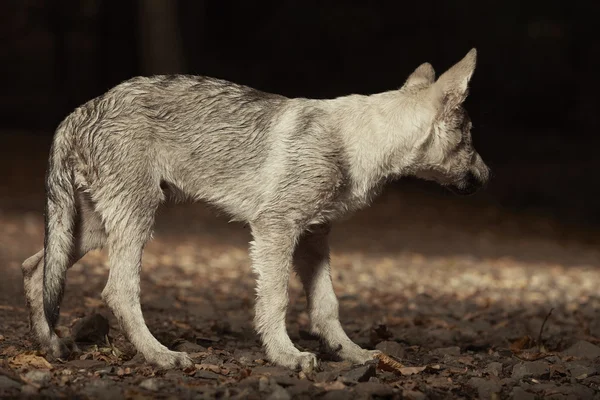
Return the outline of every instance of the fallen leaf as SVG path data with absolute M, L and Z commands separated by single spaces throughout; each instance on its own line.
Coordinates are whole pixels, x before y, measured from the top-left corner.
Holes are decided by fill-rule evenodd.
M 535 352 L 521 351 L 519 352 L 515 352 L 515 357 L 522 360 L 527 361 L 534 361 L 542 359 L 556 354 L 549 352 Z
M 195 364 L 195 368 L 201 370 L 206 370 L 219 374 L 226 375 L 229 371 L 228 369 L 219 367 L 219 366 L 211 364 Z
M 40 356 L 34 355 L 36 354 L 21 353 L 10 359 L 9 363 L 16 367 L 29 366 L 34 368 L 49 369 L 53 368 L 51 364 L 44 358 Z
M 514 341 L 510 344 L 510 349 L 513 353 L 517 353 L 520 352 L 525 349 L 531 348 L 534 344 L 533 339 L 529 336 L 528 335 L 520 338 Z
M 395 372 L 399 373 L 398 372 L 405 366 L 395 360 L 391 357 L 383 353 L 380 353 L 375 356 L 379 361 L 378 368 L 385 371 Z

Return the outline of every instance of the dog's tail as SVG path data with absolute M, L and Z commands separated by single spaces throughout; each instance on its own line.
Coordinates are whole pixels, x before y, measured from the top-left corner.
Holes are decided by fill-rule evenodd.
M 49 325 L 52 330 L 58 320 L 60 304 L 63 296 L 67 270 L 72 257 L 74 244 L 74 230 L 76 211 L 74 179 L 73 167 L 71 163 L 73 134 L 68 116 L 57 128 L 50 152 L 46 176 L 45 236 L 44 252 L 43 294 L 44 314 Z

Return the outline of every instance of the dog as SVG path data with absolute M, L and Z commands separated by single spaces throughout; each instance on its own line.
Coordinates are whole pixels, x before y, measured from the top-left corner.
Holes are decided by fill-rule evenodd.
M 214 78 L 181 75 L 132 78 L 76 109 L 58 125 L 51 148 L 46 178 L 45 236 L 44 249 L 23 262 L 24 285 L 32 332 L 42 348 L 52 356 L 64 359 L 70 351 L 54 332 L 69 266 L 93 249 L 108 247 L 110 273 L 101 297 L 115 315 L 129 340 L 148 362 L 163 368 L 187 367 L 193 364 L 187 354 L 170 350 L 154 338 L 145 324 L 140 305 L 140 276 L 142 252 L 151 235 L 156 208 L 166 199 L 208 202 L 251 227 L 250 253 L 256 280 L 255 326 L 270 362 L 309 373 L 318 365 L 315 354 L 298 351 L 287 334 L 285 321 L 290 272 L 297 271 L 307 294 L 311 331 L 341 358 L 358 364 L 373 359 L 377 351 L 362 349 L 347 336 L 339 322 L 337 301 L 330 275 L 328 235 L 332 221 L 368 205 L 388 180 L 409 176 L 434 181 L 463 195 L 476 192 L 489 179 L 489 169 L 471 144 L 471 121 L 463 106 L 476 63 L 476 49 L 472 49 L 466 56 L 437 79 L 430 63 L 420 65 L 399 89 L 371 95 L 352 95 L 324 100 L 284 97 Z

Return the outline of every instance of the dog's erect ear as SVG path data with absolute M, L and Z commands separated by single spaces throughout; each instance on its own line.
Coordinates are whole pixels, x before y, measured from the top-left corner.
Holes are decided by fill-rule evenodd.
M 404 85 L 404 87 L 409 87 L 419 85 L 429 85 L 434 83 L 435 79 L 435 71 L 430 63 L 423 63 L 409 76 Z
M 477 51 L 473 47 L 464 58 L 442 74 L 435 84 L 437 90 L 437 94 L 443 102 L 446 109 L 455 108 L 461 105 L 465 100 L 468 94 L 468 85 L 474 72 L 476 64 Z

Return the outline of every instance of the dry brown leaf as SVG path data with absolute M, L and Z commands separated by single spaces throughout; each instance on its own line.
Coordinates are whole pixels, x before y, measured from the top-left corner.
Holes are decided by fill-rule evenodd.
M 34 355 L 36 354 L 21 353 L 10 359 L 9 362 L 12 365 L 18 367 L 27 366 L 35 368 L 48 369 L 53 369 L 52 365 L 44 358 L 40 356 Z
M 398 362 L 391 357 L 383 353 L 380 353 L 375 356 L 379 361 L 378 368 L 382 370 L 387 371 L 399 373 L 402 368 L 405 366 Z
M 223 369 L 217 365 L 209 364 L 195 364 L 195 368 L 201 370 L 206 370 L 219 374 L 224 374 L 223 371 Z
M 527 361 L 534 361 L 542 359 L 556 354 L 549 352 L 535 352 L 521 351 L 519 352 L 515 352 L 515 357 L 522 360 Z
M 5 348 L 1 351 L 0 352 L 0 356 L 9 357 L 17 355 L 19 352 L 19 350 L 13 345 L 12 345 Z
M 510 344 L 510 350 L 514 353 L 518 353 L 526 349 L 533 347 L 534 343 L 533 339 L 529 336 L 528 335 L 520 338 L 514 341 Z

